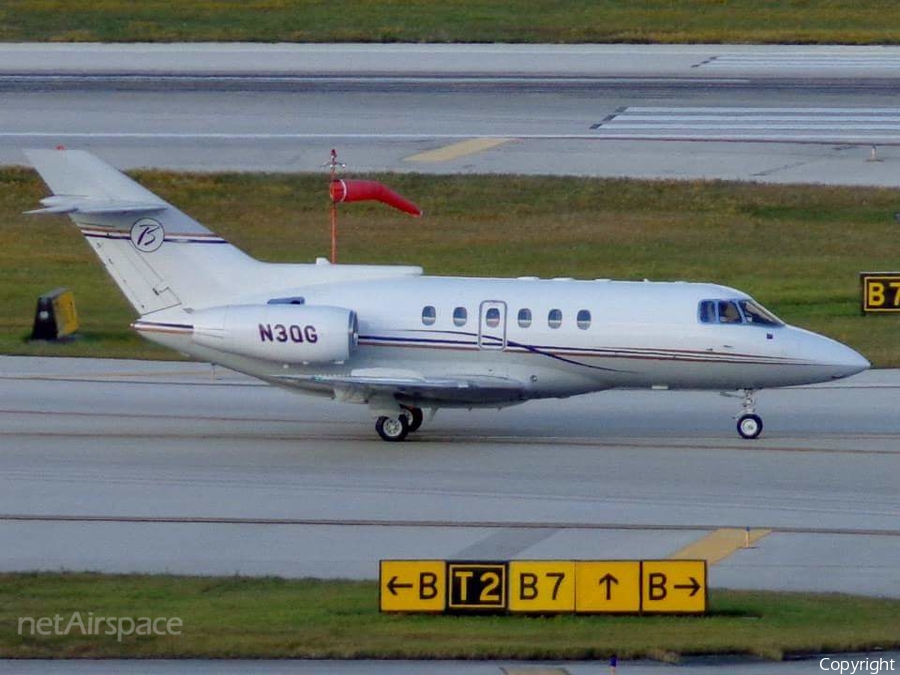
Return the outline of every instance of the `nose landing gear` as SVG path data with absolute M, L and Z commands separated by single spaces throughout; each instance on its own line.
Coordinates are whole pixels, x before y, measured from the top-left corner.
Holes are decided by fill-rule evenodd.
M 745 414 L 740 416 L 737 423 L 737 430 L 740 436 L 745 439 L 755 439 L 761 434 L 763 427 L 762 419 L 757 414 Z
M 757 439 L 763 430 L 763 422 L 760 416 L 755 413 L 755 390 L 747 389 L 742 391 L 742 412 L 738 418 L 736 427 L 739 435 L 745 439 Z

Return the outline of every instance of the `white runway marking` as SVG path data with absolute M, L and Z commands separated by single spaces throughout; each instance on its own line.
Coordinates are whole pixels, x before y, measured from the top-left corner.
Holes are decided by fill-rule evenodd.
M 712 57 L 695 65 L 696 68 L 711 69 L 739 69 L 743 68 L 786 69 L 794 70 L 800 68 L 827 70 L 852 68 L 875 69 L 895 69 L 900 67 L 900 55 L 894 53 L 876 54 L 850 54 L 846 53 L 782 53 L 770 55 L 764 54 L 725 54 Z
M 590 130 L 590 125 L 623 106 L 679 103 L 689 106 L 815 106 L 827 108 L 896 104 L 900 47 L 657 45 L 124 45 L 0 44 L 0 129 L 0 163 L 22 165 L 21 147 L 44 144 L 88 145 L 121 168 L 155 167 L 179 170 L 316 171 L 328 149 L 337 143 L 353 154 L 356 171 L 413 170 L 429 173 L 515 173 L 650 178 L 717 178 L 785 183 L 814 183 L 895 186 L 897 153 L 879 147 L 878 162 L 867 162 L 870 144 L 900 145 L 900 134 L 891 130 L 851 132 L 841 128 L 781 132 L 778 138 L 766 138 L 764 129 L 720 140 L 747 141 L 739 150 L 714 142 L 728 130 L 687 135 L 683 144 L 658 142 L 677 139 L 672 130 Z M 404 159 L 433 147 L 474 137 L 524 139 L 460 161 L 411 164 Z
M 830 143 L 865 142 L 876 144 L 900 144 L 900 108 L 787 108 L 699 107 L 624 107 L 591 127 L 603 139 L 633 139 L 723 141 L 815 142 Z

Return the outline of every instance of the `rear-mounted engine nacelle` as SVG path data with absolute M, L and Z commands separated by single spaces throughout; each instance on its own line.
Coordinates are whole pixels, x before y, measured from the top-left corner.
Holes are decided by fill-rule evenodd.
M 325 306 L 305 306 L 273 304 L 229 306 L 198 311 L 193 314 L 194 329 L 192 339 L 197 344 L 233 354 L 287 363 L 321 364 L 346 361 L 354 353 L 358 339 L 358 324 L 355 312 L 345 308 Z

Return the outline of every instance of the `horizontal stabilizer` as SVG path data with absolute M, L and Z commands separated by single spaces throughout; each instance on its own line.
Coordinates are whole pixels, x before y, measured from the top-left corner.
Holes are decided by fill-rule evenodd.
M 210 235 L 210 231 L 181 211 L 116 169 L 86 151 L 58 149 L 29 149 L 24 152 L 54 195 L 41 200 L 42 208 L 27 212 L 35 214 L 66 214 L 80 226 L 90 225 L 120 231 L 130 231 L 137 217 L 154 214 L 167 233 Z
M 26 214 L 66 214 L 77 213 L 97 215 L 110 214 L 141 214 L 158 213 L 169 207 L 164 203 L 145 203 L 103 199 L 97 199 L 74 196 L 51 196 L 41 200 L 43 208 L 27 211 Z

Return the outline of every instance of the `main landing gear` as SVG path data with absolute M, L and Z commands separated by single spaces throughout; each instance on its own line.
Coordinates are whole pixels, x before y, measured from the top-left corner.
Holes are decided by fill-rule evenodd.
M 396 416 L 379 416 L 376 422 L 376 430 L 382 440 L 390 442 L 399 442 L 404 440 L 409 433 L 417 431 L 422 425 L 424 418 L 423 411 L 419 408 L 411 406 L 401 406 L 401 409 Z
M 419 408 L 411 406 L 401 406 L 407 414 L 408 412 L 409 432 L 415 432 L 420 428 L 424 420 L 424 412 Z
M 742 412 L 738 418 L 736 427 L 739 435 L 745 439 L 757 439 L 763 430 L 763 422 L 760 416 L 755 413 L 755 390 L 743 390 L 742 395 Z
M 380 416 L 376 422 L 376 430 L 383 441 L 393 442 L 399 442 L 404 440 L 408 434 L 410 430 L 408 419 L 405 414 L 399 414 L 396 416 Z

